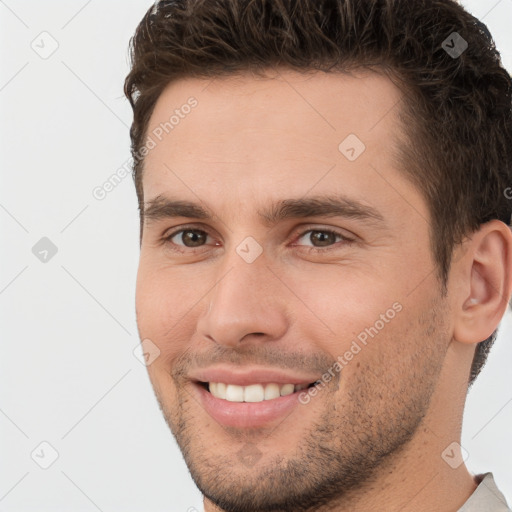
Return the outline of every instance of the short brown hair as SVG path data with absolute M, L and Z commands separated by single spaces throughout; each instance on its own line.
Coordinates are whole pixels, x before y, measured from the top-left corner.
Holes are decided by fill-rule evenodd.
M 346 72 L 360 67 L 377 70 L 389 76 L 404 93 L 398 114 L 409 135 L 399 147 L 398 162 L 402 171 L 417 187 L 427 200 L 431 217 L 431 247 L 441 282 L 445 288 L 454 247 L 482 224 L 493 219 L 511 223 L 512 203 L 505 192 L 512 183 L 512 79 L 501 64 L 500 56 L 488 29 L 454 0 L 161 0 L 147 11 L 130 43 L 132 68 L 125 81 L 125 93 L 135 113 L 130 132 L 136 190 L 138 198 L 142 233 L 144 198 L 142 184 L 143 162 L 140 151 L 147 136 L 147 126 L 157 99 L 169 83 L 181 78 L 210 78 L 250 71 L 260 74 L 273 67 L 284 67 L 298 71 Z M 496 336 L 496 332 L 477 346 L 469 378 L 470 386 L 483 366 Z M 449 51 L 458 48 L 460 55 Z

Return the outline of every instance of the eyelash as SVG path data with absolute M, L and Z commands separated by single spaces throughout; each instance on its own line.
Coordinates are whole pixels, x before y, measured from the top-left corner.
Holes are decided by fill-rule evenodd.
M 180 246 L 170 241 L 177 235 L 184 232 L 191 231 L 203 233 L 209 236 L 208 232 L 193 226 L 184 226 L 168 235 L 164 235 L 161 240 L 165 244 L 173 246 L 172 250 L 177 252 L 184 253 L 188 252 L 192 253 L 197 252 L 193 249 L 200 249 L 205 246 L 200 246 L 196 248 L 192 248 L 184 246 Z M 335 236 L 340 238 L 344 245 L 349 245 L 354 242 L 354 240 L 337 231 L 330 229 L 316 228 L 310 228 L 299 233 L 298 236 L 294 236 L 294 240 L 303 238 L 307 233 L 314 232 L 318 232 Z M 340 240 L 331 245 L 324 248 L 311 246 L 300 246 L 308 252 L 314 252 L 321 253 L 337 249 L 336 244 L 340 243 Z

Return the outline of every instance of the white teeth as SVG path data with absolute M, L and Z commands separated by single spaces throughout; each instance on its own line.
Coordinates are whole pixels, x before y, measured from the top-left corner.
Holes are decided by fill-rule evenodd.
M 226 395 L 225 399 L 232 402 L 243 402 L 244 400 L 244 388 L 241 386 L 229 384 L 226 388 Z
M 244 402 L 260 402 L 264 400 L 264 390 L 263 386 L 258 384 L 253 384 L 255 385 L 250 385 L 245 387 L 244 392 Z
M 268 400 L 280 397 L 280 388 L 278 384 L 275 384 L 271 383 L 273 384 L 268 384 L 265 386 L 264 399 Z
M 288 395 L 300 390 L 307 388 L 308 384 L 293 385 L 295 384 L 288 384 L 280 385 L 275 383 L 271 383 L 266 385 L 256 384 L 246 386 L 242 386 L 230 384 L 210 382 L 209 385 L 209 390 L 214 397 L 224 399 L 233 402 L 260 402 L 265 400 L 269 400 Z
M 281 387 L 280 392 L 281 396 L 283 396 L 291 394 L 294 392 L 294 385 L 292 384 L 286 384 Z
M 226 397 L 226 388 L 227 388 L 226 384 L 222 383 L 217 383 L 217 397 L 225 399 Z

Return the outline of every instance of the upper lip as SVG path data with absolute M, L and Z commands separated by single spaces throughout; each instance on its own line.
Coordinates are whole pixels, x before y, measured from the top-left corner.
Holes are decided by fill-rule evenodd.
M 201 382 L 218 382 L 243 386 L 254 384 L 265 384 L 269 383 L 284 384 L 309 384 L 317 381 L 318 377 L 311 374 L 300 374 L 289 371 L 279 369 L 256 367 L 243 367 L 213 366 L 202 369 L 197 369 L 189 373 L 189 377 L 193 380 Z

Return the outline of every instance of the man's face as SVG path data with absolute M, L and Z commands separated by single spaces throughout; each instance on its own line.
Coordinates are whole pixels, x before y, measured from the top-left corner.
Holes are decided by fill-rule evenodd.
M 156 104 L 147 132 L 157 144 L 146 157 L 143 181 L 146 208 L 137 285 L 137 320 L 141 339 L 149 339 L 161 353 L 147 368 L 158 400 L 198 487 L 212 503 L 225 510 L 305 510 L 331 501 L 373 477 L 413 437 L 428 408 L 451 337 L 449 309 L 442 298 L 429 243 L 429 213 L 422 195 L 401 175 L 393 158 L 399 128 L 396 116 L 402 96 L 387 78 L 376 74 L 347 75 L 318 73 L 307 76 L 284 70 L 266 81 L 249 76 L 213 80 L 186 79 L 169 85 Z M 191 202 L 213 215 L 207 219 L 194 213 L 163 206 L 165 200 Z M 208 382 L 221 382 L 210 393 Z M 300 389 L 318 381 L 314 389 Z

